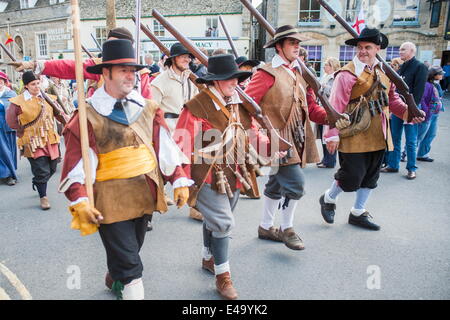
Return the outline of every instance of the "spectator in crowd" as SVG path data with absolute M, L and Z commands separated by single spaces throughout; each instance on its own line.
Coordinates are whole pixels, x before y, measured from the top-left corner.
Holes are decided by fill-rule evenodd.
M 8 76 L 4 73 L 0 71 L 0 180 L 4 181 L 7 185 L 12 186 L 16 184 L 17 176 L 16 177 L 17 161 L 16 132 L 7 125 L 6 118 L 6 111 L 10 104 L 9 99 L 15 97 L 16 93 L 9 88 L 9 81 Z
M 221 54 L 226 54 L 228 53 L 226 49 L 220 48 L 216 49 L 215 49 L 212 54 L 212 56 L 215 56 Z
M 443 110 L 443 105 L 441 99 L 442 95 L 438 93 L 443 90 L 440 88 L 439 81 L 443 79 L 444 72 L 442 68 L 438 66 L 434 66 L 429 69 L 428 80 L 426 83 L 425 90 L 421 102 L 422 109 L 427 114 L 424 122 L 418 124 L 418 144 L 417 161 L 433 162 L 435 160 L 429 157 L 429 153 L 431 149 L 431 144 L 436 136 L 439 113 Z
M 340 64 L 339 60 L 333 57 L 330 57 L 325 60 L 324 68 L 325 74 L 321 81 L 321 85 L 324 90 L 324 93 L 327 98 L 329 98 L 331 93 L 331 89 L 333 85 L 335 72 L 340 69 Z M 336 157 L 337 153 L 330 154 L 326 147 L 326 142 L 323 138 L 323 133 L 328 131 L 328 126 L 324 125 L 317 125 L 317 136 L 321 139 L 323 152 L 323 157 L 321 161 L 317 165 L 318 168 L 334 168 L 336 164 Z
M 450 84 L 450 62 L 449 60 L 446 64 L 445 66 L 444 64 L 443 70 L 445 74 L 444 73 L 443 90 L 446 92 L 448 92 L 448 88 Z
M 411 180 L 416 178 L 416 169 L 417 143 L 418 125 L 406 123 L 395 115 L 391 115 L 391 130 L 394 147 L 394 151 L 390 152 L 388 156 L 388 165 L 380 171 L 390 173 L 399 171 L 399 167 L 401 154 L 401 141 L 403 130 L 405 131 L 406 143 L 407 163 L 406 168 L 408 172 L 406 178 Z M 405 42 L 400 47 L 400 57 L 404 62 L 399 70 L 399 75 L 402 76 L 409 88 L 410 92 L 413 96 L 416 103 L 420 109 L 420 102 L 422 98 L 428 73 L 428 69 L 425 65 L 415 58 L 416 50 L 416 46 L 410 42 Z
M 204 77 L 207 73 L 207 67 L 200 62 L 201 61 L 196 58 L 195 58 L 191 61 L 190 66 L 190 68 L 193 73 L 199 77 Z M 207 57 L 208 57 L 208 51 L 204 48 L 199 48 L 200 51 Z
M 159 72 L 160 71 L 160 67 L 154 62 L 154 58 L 152 54 L 150 53 L 148 53 L 145 57 L 145 63 L 150 71 L 150 75 L 152 75 Z

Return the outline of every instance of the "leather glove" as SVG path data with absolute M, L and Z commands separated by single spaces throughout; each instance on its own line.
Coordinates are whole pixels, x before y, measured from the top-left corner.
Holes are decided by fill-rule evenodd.
M 351 124 L 348 114 L 342 113 L 343 117 L 338 119 L 335 124 L 335 127 L 339 130 L 341 130 L 347 127 Z
M 189 197 L 189 188 L 187 187 L 180 187 L 174 189 L 174 200 L 178 208 L 180 208 L 185 205 Z
M 36 67 L 36 62 L 34 61 L 17 61 L 19 62 L 15 62 L 7 63 L 10 65 L 14 67 L 17 72 L 20 72 L 26 70 L 32 70 L 34 71 Z
M 98 229 L 99 223 L 103 218 L 100 212 L 89 204 L 86 200 L 69 207 L 69 209 L 73 217 L 72 219 L 71 226 L 72 229 L 80 230 L 82 236 L 89 235 L 96 232 Z

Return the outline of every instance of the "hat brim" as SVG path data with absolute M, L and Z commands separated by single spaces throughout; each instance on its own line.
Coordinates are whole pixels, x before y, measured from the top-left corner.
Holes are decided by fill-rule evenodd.
M 231 73 L 218 75 L 208 73 L 206 76 L 197 78 L 196 81 L 197 83 L 204 84 L 211 81 L 229 80 L 232 79 L 237 78 L 239 83 L 246 80 L 248 78 L 252 75 L 252 72 L 246 71 L 239 71 Z
M 275 47 L 276 43 L 287 38 L 293 38 L 302 42 L 309 40 L 310 40 L 310 38 L 306 36 L 304 36 L 299 33 L 291 33 L 293 34 L 288 34 L 284 35 L 281 37 L 275 38 L 266 43 L 263 47 L 264 48 L 270 48 Z
M 345 44 L 351 46 L 357 46 L 358 42 L 371 42 L 375 44 L 377 44 L 377 36 L 370 36 L 372 37 L 356 38 L 350 39 L 345 41 Z M 389 42 L 387 36 L 382 33 L 380 33 L 382 39 L 381 44 L 379 44 L 381 49 L 383 49 L 387 48 Z
M 247 65 L 253 67 L 255 67 L 259 65 L 260 63 L 260 61 L 256 60 L 247 60 L 238 65 L 238 67 L 246 66 Z
M 104 63 L 86 67 L 86 71 L 93 74 L 102 74 L 102 69 L 106 67 L 113 66 L 131 66 L 136 67 L 136 71 L 138 71 L 146 67 L 145 65 L 142 65 L 134 63 L 128 62 L 129 63 L 112 64 L 108 63 Z

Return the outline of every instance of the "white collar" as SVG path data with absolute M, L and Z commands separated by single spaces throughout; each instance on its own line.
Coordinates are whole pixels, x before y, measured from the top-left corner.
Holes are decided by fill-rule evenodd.
M 382 64 L 379 60 L 375 58 L 375 62 L 374 62 L 373 66 L 369 66 L 369 65 L 364 63 L 360 61 L 356 55 L 355 56 L 353 59 L 353 62 L 355 66 L 355 75 L 360 76 L 366 66 L 370 69 L 372 70 L 376 65 L 380 64 L 381 69 L 382 68 Z
M 187 81 L 188 77 L 189 77 L 190 71 L 189 69 L 184 70 L 180 75 L 176 73 L 173 69 L 173 65 L 167 69 L 169 73 L 169 76 L 176 80 L 180 81 L 181 82 Z
M 33 97 L 29 92 L 28 90 L 25 90 L 23 94 L 24 96 L 25 101 L 27 101 L 33 98 Z M 37 96 L 38 97 L 42 97 L 40 92 Z
M 105 90 L 103 85 L 94 92 L 91 98 L 87 99 L 87 100 L 98 113 L 105 117 L 111 114 L 111 113 L 117 100 L 118 99 L 111 97 Z M 124 111 L 130 119 L 138 110 L 142 109 L 142 107 L 129 101 L 127 103 L 123 103 Z M 140 95 L 136 90 L 132 90 L 126 97 L 126 99 L 131 99 L 136 101 L 143 106 L 145 105 L 145 98 Z
M 273 68 L 277 68 L 284 65 L 289 64 L 288 62 L 283 59 L 280 55 L 277 54 L 273 57 L 272 62 L 272 66 Z M 294 61 L 290 63 L 289 67 L 290 69 L 297 68 L 300 72 L 300 66 L 296 58 Z
M 4 96 L 2 95 L 6 92 L 7 88 L 5 85 L 4 87 L 1 91 L 0 89 L 0 96 Z
M 226 103 L 222 96 L 217 90 L 214 86 L 208 86 L 209 90 L 213 93 L 224 106 L 226 106 L 230 104 L 237 104 L 242 103 L 241 99 L 239 97 L 238 93 L 235 91 L 229 103 Z M 215 107 L 217 110 L 221 110 L 220 106 L 213 100 Z

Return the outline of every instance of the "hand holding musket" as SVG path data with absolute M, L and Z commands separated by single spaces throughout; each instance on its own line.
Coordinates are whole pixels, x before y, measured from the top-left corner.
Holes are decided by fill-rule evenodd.
M 383 70 L 388 78 L 394 83 L 400 95 L 403 96 L 408 107 L 408 122 L 410 122 L 415 118 L 423 118 L 423 114 L 417 107 L 413 97 L 411 93 L 409 93 L 409 88 L 402 78 L 392 68 L 381 56 L 377 54 L 376 58 L 383 63 Z M 322 0 L 315 0 L 325 9 L 350 33 L 353 38 L 358 38 L 357 32 L 335 11 L 330 7 L 326 1 Z
M 238 86 L 236 90 L 243 101 L 243 105 L 246 110 L 269 132 L 276 135 L 278 140 L 280 150 L 285 151 L 289 150 L 292 146 L 289 142 L 279 136 L 277 131 L 275 130 L 268 117 L 263 115 L 262 114 L 260 106 L 240 88 Z M 208 59 L 190 40 L 185 37 L 174 27 L 155 9 L 153 9 L 152 12 L 153 17 L 161 23 L 183 46 L 187 48 L 189 52 L 195 56 L 203 65 L 208 66 Z
M 320 84 L 315 75 L 309 69 L 301 59 L 297 58 L 297 60 L 301 68 L 301 72 L 303 77 L 308 84 L 313 90 L 320 101 L 327 114 L 327 119 L 329 124 L 331 128 L 335 127 L 335 124 L 338 119 L 342 119 L 341 122 L 349 123 L 347 114 L 342 114 L 338 112 L 333 108 L 323 92 Z M 243 4 L 251 13 L 271 36 L 274 37 L 275 33 L 275 30 L 263 16 L 259 12 L 248 0 L 240 0 Z

